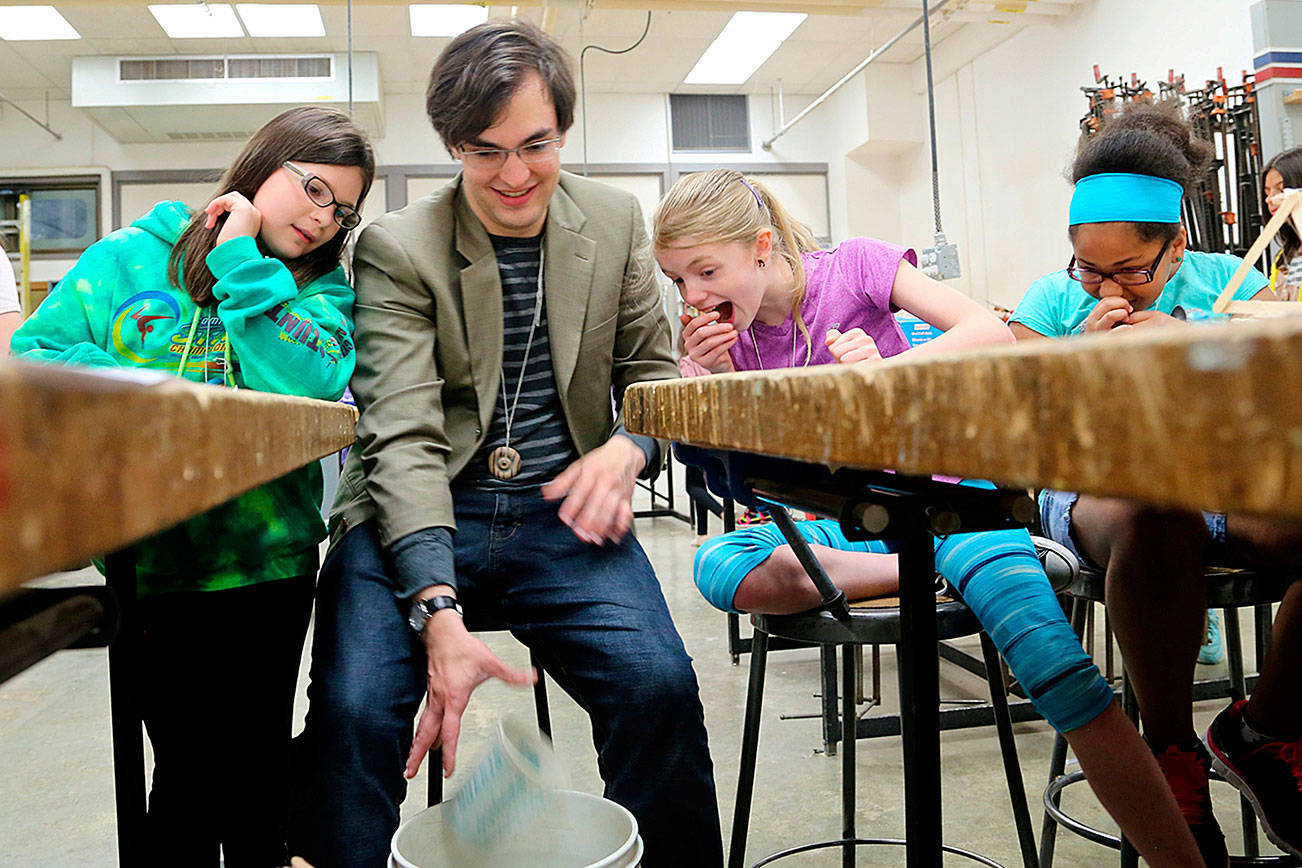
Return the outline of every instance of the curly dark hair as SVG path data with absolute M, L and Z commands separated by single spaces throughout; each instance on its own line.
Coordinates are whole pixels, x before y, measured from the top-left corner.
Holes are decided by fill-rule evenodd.
M 1214 155 L 1214 145 L 1195 136 L 1177 101 L 1158 103 L 1131 103 L 1107 121 L 1097 134 L 1082 139 L 1069 173 L 1073 184 L 1090 175 L 1115 172 L 1155 176 L 1175 181 L 1189 194 L 1206 172 Z M 1175 240 L 1181 224 L 1133 223 L 1135 231 L 1143 241 Z

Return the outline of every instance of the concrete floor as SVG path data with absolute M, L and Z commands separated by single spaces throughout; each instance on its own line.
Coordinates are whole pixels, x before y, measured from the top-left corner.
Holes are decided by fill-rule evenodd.
M 116 864 L 106 656 L 103 650 L 62 651 L 0 687 L 0 866 L 107 866 Z M 770 658 L 748 857 L 750 863 L 779 848 L 839 836 L 839 759 L 823 756 L 818 719 L 780 720 L 780 714 L 817 714 L 818 656 L 814 650 L 775 651 Z M 667 601 L 697 668 L 711 741 L 725 841 L 730 831 L 747 679 L 746 657 L 735 667 L 728 656 L 725 617 L 704 602 L 691 581 L 693 531 L 673 518 L 639 519 L 636 529 L 661 579 Z M 942 734 L 945 843 L 979 852 L 1005 865 L 1020 864 L 994 729 L 984 728 Z M 899 738 L 859 741 L 857 825 L 861 837 L 903 836 L 902 775 Z M 508 713 L 532 719 L 532 694 L 490 682 L 477 691 L 465 716 L 458 773 L 447 787 L 455 789 L 485 744 L 493 721 Z M 551 701 L 556 746 L 576 789 L 601 793 L 587 717 L 552 684 Z M 1040 825 L 1039 799 L 1047 771 L 1053 731 L 1040 721 L 1015 727 L 1037 838 Z M 1116 865 L 1115 854 L 1064 833 L 1059 838 L 1057 866 Z M 984 682 L 942 661 L 941 692 L 947 698 L 985 698 Z M 1242 852 L 1235 793 L 1226 785 L 1215 784 L 1214 799 L 1233 852 Z M 1064 804 L 1079 817 L 1115 831 L 1084 786 L 1068 791 Z M 527 666 L 527 652 L 507 634 L 492 634 L 486 640 L 510 665 Z M 868 714 L 894 713 L 896 706 L 894 654 L 883 652 L 883 707 Z M 861 849 L 860 865 L 904 865 L 901 848 Z M 784 859 L 789 866 L 840 865 L 837 850 Z M 426 783 L 423 769 L 402 809 L 406 818 L 424 808 Z M 98 580 L 90 570 L 50 577 L 49 584 L 77 584 Z M 1204 727 L 1223 704 L 1209 701 L 1196 707 L 1197 724 Z M 1222 674 L 1223 666 L 1200 667 L 1200 678 Z M 975 639 L 959 644 L 979 654 Z M 951 856 L 946 865 L 974 864 Z M 1262 838 L 1263 853 L 1277 852 Z M 300 689 L 299 720 L 306 704 Z

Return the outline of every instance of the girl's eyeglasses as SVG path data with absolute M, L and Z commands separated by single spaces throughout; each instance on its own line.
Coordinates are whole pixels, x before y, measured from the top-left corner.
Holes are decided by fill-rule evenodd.
M 1090 268 L 1078 266 L 1074 255 L 1067 268 L 1067 273 L 1071 278 L 1084 284 L 1093 286 L 1102 284 L 1105 279 L 1112 279 L 1116 284 L 1126 286 L 1137 286 L 1152 282 L 1163 257 L 1172 241 L 1168 240 L 1162 247 L 1150 268 L 1127 268 L 1112 272 L 1105 272 Z
M 354 207 L 338 203 L 328 184 L 318 177 L 301 169 L 288 160 L 281 165 L 300 178 L 304 190 L 311 201 L 320 208 L 334 205 L 333 217 L 342 229 L 349 230 L 359 225 L 361 218 L 359 213 Z

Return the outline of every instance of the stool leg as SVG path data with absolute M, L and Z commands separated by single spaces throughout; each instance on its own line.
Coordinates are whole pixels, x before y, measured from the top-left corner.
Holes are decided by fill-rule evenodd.
M 1255 607 L 1255 642 L 1257 669 L 1260 670 L 1261 662 L 1266 657 L 1266 652 L 1272 640 L 1273 628 L 1274 607 L 1270 604 L 1263 604 Z
M 537 672 L 537 681 L 534 688 L 534 698 L 536 715 L 539 729 L 550 740 L 552 736 L 552 732 L 546 685 L 546 675 L 534 652 L 530 650 L 530 663 Z
M 1236 609 L 1222 609 L 1222 619 L 1229 674 L 1231 702 L 1236 702 L 1245 698 L 1247 693 L 1241 631 Z M 1240 807 L 1245 856 L 1254 858 L 1260 855 L 1255 812 L 1247 798 L 1240 794 Z
M 1042 868 L 1052 868 L 1056 841 L 1057 824 L 1046 808 L 1043 817 L 1039 858 Z M 1056 732 L 1048 780 L 1052 783 L 1064 774 L 1068 745 L 1064 735 Z M 1052 797 L 1053 804 L 1059 807 L 1062 794 L 1058 793 Z
M 753 631 L 751 651 L 749 683 L 743 729 L 742 748 L 728 862 L 728 868 L 743 868 L 751 807 L 765 676 L 768 635 L 757 628 Z
M 1123 662 L 1122 678 L 1123 682 L 1123 710 L 1138 727 L 1139 711 L 1137 699 L 1124 668 Z M 1120 861 L 1122 868 L 1138 868 L 1138 853 L 1123 834 L 1121 838 Z
M 824 749 L 826 756 L 836 756 L 840 731 L 838 725 L 838 697 L 836 647 L 831 645 L 820 645 L 820 675 L 822 683 L 821 699 Z
M 984 661 L 1009 795 L 1024 868 L 1038 868 L 1039 863 L 1024 784 L 1021 775 L 1000 661 L 993 642 L 983 630 L 980 635 Z
M 855 838 L 857 719 L 855 696 L 855 665 L 854 656 L 857 645 L 846 644 L 842 646 L 842 708 L 841 713 L 842 733 L 842 838 L 848 842 L 843 845 L 842 862 L 843 868 L 855 868 L 855 846 L 852 842 Z

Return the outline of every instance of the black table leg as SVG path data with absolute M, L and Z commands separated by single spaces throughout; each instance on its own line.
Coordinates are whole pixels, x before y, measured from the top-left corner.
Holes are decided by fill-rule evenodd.
M 109 555 L 105 561 L 106 582 L 117 598 L 120 609 L 120 631 L 109 647 L 109 677 L 119 864 L 125 866 L 144 864 L 145 793 L 142 713 L 139 692 L 141 635 L 136 588 L 136 566 L 134 550 L 129 548 Z
M 901 541 L 899 554 L 901 639 L 898 649 L 905 796 L 906 858 L 909 868 L 940 868 L 942 860 L 938 666 L 934 578 L 934 541 L 923 525 L 909 531 Z

